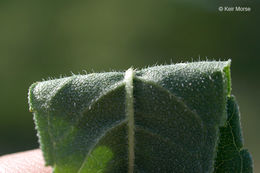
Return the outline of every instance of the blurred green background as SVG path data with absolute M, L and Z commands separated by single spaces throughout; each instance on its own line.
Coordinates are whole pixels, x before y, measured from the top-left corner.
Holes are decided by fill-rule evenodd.
M 39 147 L 31 114 L 28 110 L 27 92 L 29 87 L 33 82 L 52 77 L 74 73 L 82 73 L 84 69 L 89 72 L 95 71 L 124 70 L 130 67 L 140 68 L 155 64 L 174 63 L 186 61 L 212 59 L 223 60 L 232 59 L 232 72 L 233 92 L 236 96 L 240 107 L 245 145 L 253 155 L 255 168 L 255 172 L 260 171 L 260 140 L 258 132 L 260 132 L 260 108 L 258 100 L 260 96 L 260 82 L 259 78 L 260 72 L 260 26 L 260 14 L 259 2 L 233 1 L 216 1 L 208 2 L 204 0 L 193 1 L 189 0 L 133 0 L 129 1 L 111 0 L 78 0 L 72 1 L 44 0 L 0 0 L 0 111 L 0 155 Z M 251 12 L 218 12 L 218 6 L 247 6 L 251 7 Z

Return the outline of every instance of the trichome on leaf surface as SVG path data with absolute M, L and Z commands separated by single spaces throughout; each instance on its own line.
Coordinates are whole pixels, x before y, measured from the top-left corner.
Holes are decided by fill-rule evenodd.
M 240 125 L 240 115 L 235 99 L 231 94 L 230 61 L 205 61 L 201 62 L 182 63 L 171 65 L 156 66 L 136 71 L 131 68 L 125 72 L 118 72 L 96 73 L 84 75 L 74 75 L 70 77 L 33 83 L 29 91 L 29 101 L 30 109 L 34 114 L 34 118 L 39 138 L 40 145 L 47 165 L 52 165 L 54 173 L 183 173 L 252 173 L 253 169 L 251 156 L 247 150 L 243 149 L 243 143 Z

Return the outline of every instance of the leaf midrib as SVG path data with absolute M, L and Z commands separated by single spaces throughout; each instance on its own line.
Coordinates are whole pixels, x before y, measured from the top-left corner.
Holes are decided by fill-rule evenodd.
M 126 118 L 128 121 L 128 173 L 133 173 L 134 171 L 134 162 L 135 158 L 134 145 L 134 132 L 135 134 L 134 127 L 134 105 L 133 86 L 133 80 L 135 73 L 133 69 L 131 68 L 125 72 L 125 76 L 124 81 L 125 81 L 126 97 L 125 95 L 126 101 L 125 100 L 126 106 Z

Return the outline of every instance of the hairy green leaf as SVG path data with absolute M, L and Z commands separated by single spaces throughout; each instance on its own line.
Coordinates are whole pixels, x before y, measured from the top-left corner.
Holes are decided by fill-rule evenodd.
M 30 110 L 34 112 L 34 117 L 41 147 L 47 165 L 53 166 L 55 173 L 143 173 L 174 172 L 197 173 L 220 172 L 237 172 L 248 173 L 252 172 L 252 162 L 249 153 L 242 149 L 241 134 L 238 111 L 231 96 L 230 61 L 221 62 L 213 61 L 211 62 L 204 62 L 182 63 L 173 65 L 157 66 L 140 70 L 129 69 L 125 72 L 96 73 L 85 75 L 75 75 L 70 77 L 34 83 L 30 88 L 29 95 Z
M 219 143 L 217 149 L 217 157 L 215 163 L 215 168 L 214 172 L 217 173 L 229 172 L 232 173 L 232 172 L 236 173 L 242 173 L 253 172 L 252 164 L 252 160 L 250 155 L 248 151 L 244 149 L 242 149 L 243 144 L 241 131 L 240 124 L 240 117 L 239 113 L 238 106 L 236 103 L 234 96 L 228 98 L 227 107 L 228 118 L 224 126 L 220 128 L 220 136 Z

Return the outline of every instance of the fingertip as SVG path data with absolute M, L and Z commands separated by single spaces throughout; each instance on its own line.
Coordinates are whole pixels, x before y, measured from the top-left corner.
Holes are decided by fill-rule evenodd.
M 23 172 L 30 173 L 52 173 L 52 168 L 48 166 L 47 168 L 45 165 L 45 163 L 43 158 L 42 153 L 40 149 L 37 149 L 33 150 L 22 152 L 11 154 L 5 155 L 0 157 L 0 172 L 3 173 L 25 173 Z

